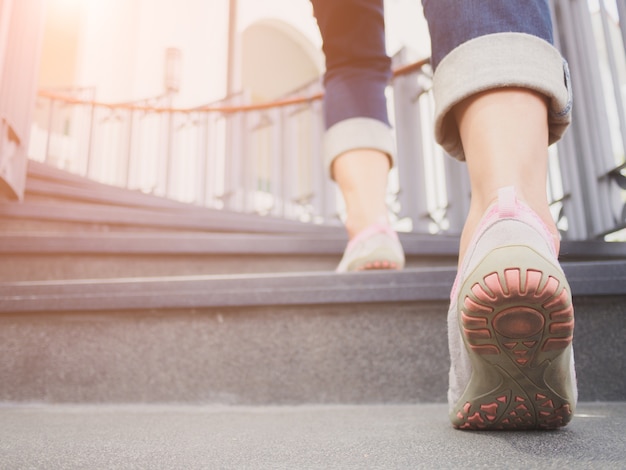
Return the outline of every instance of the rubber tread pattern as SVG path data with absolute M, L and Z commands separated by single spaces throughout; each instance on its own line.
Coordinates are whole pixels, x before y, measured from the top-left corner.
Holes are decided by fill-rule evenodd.
M 571 420 L 574 410 L 569 372 L 574 325 L 574 314 L 569 286 L 561 270 L 528 247 L 507 247 L 491 253 L 464 283 L 459 296 L 459 327 L 472 363 L 472 376 L 465 392 L 452 411 L 450 417 L 455 428 L 477 430 L 507 430 L 554 429 L 565 425 Z

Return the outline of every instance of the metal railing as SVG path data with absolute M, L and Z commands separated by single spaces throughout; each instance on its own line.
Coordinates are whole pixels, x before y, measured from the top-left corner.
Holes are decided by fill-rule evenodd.
M 561 206 L 558 219 L 568 238 L 577 239 L 598 238 L 626 227 L 626 123 L 624 102 L 626 95 L 626 1 L 557 0 L 553 2 L 557 43 L 570 65 L 574 93 L 573 124 L 563 140 L 557 145 L 561 179 L 553 182 L 553 199 Z
M 72 92 L 44 91 L 39 92 L 29 154 L 32 158 L 102 182 L 204 206 L 246 212 L 270 213 L 287 218 L 312 219 L 312 214 L 328 216 L 334 209 L 323 210 L 319 203 L 320 188 L 331 193 L 330 184 L 324 183 L 321 173 L 314 177 L 322 129 L 317 127 L 321 119 L 321 93 L 305 98 L 289 98 L 276 103 L 252 105 L 241 95 L 210 105 L 183 109 L 156 105 L 152 103 L 104 103 L 95 101 L 88 90 L 72 90 Z
M 96 103 L 86 90 L 70 93 L 40 92 L 30 148 L 31 157 L 96 180 L 212 208 L 270 215 L 315 223 L 339 224 L 344 209 L 336 188 L 324 173 L 321 162 L 322 123 L 321 84 L 317 81 L 275 103 L 251 104 L 244 94 L 197 108 L 180 109 L 146 103 Z M 626 57 L 623 50 L 626 37 L 626 1 L 554 0 L 553 4 L 557 42 L 570 64 L 575 97 L 573 126 L 558 145 L 551 147 L 549 193 L 555 219 L 566 239 L 598 238 L 626 227 L 626 124 L 624 98 L 626 91 Z M 407 66 L 397 66 L 389 91 L 389 104 L 397 141 L 398 167 L 390 175 L 389 205 L 399 229 L 423 233 L 460 233 L 469 205 L 469 185 L 465 165 L 445 155 L 432 139 L 433 105 L 430 68 L 427 60 Z M 404 63 L 402 52 L 393 58 L 396 65 Z

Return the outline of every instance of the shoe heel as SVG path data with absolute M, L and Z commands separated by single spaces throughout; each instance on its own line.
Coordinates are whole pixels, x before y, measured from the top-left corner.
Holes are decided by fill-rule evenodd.
M 571 346 L 574 327 L 574 317 L 570 288 L 561 269 L 527 246 L 509 246 L 493 250 L 467 278 L 460 290 L 458 319 L 461 334 L 472 363 L 472 376 L 464 393 L 451 412 L 451 419 L 454 426 L 461 429 L 551 429 L 563 426 L 571 420 L 575 401 L 570 370 Z

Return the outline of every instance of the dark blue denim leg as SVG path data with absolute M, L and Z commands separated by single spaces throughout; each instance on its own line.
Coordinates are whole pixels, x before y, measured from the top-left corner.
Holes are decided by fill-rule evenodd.
M 449 154 L 463 160 L 465 156 L 452 110 L 456 105 L 474 94 L 503 87 L 514 87 L 530 89 L 546 96 L 549 106 L 549 143 L 555 142 L 562 136 L 570 122 L 571 100 L 568 68 L 560 53 L 553 46 L 552 25 L 548 0 L 422 0 L 425 15 L 429 25 L 432 43 L 432 63 L 435 69 L 433 90 L 435 97 L 435 138 Z
M 431 37 L 432 49 L 432 63 L 435 68 L 446 55 L 461 44 L 472 39 L 490 34 L 511 32 L 531 34 L 553 44 L 550 10 L 547 0 L 422 0 L 425 16 L 428 22 Z
M 386 53 L 383 0 L 311 0 L 322 37 L 326 61 L 324 110 L 325 124 L 327 129 L 339 122 L 356 117 L 373 118 L 389 126 L 385 96 L 385 89 L 391 77 L 390 60 Z

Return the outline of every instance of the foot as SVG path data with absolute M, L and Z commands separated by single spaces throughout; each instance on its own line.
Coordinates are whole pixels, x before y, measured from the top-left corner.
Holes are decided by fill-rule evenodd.
M 498 200 L 483 217 L 469 246 L 453 288 L 448 320 L 451 361 L 449 399 L 451 424 L 460 429 L 486 430 L 507 429 L 551 429 L 566 425 L 572 418 L 577 398 L 572 347 L 574 319 L 570 288 L 557 260 L 557 251 L 551 231 L 529 207 L 518 201 L 512 186 L 499 190 Z
M 391 229 L 387 224 L 375 223 L 361 231 L 351 239 L 346 248 L 344 254 L 340 263 L 336 269 L 336 273 L 367 270 L 390 269 L 400 270 L 404 267 L 405 259 L 404 253 L 396 232 Z

